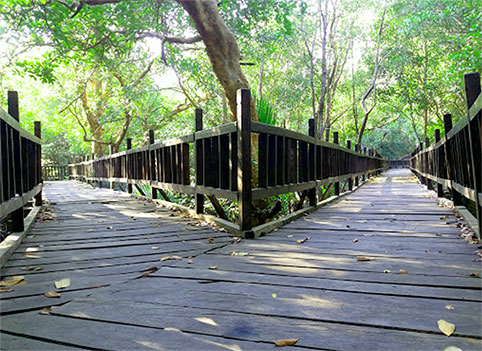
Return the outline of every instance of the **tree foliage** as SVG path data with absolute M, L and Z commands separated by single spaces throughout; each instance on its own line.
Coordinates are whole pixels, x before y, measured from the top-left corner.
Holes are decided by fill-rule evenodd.
M 306 133 L 309 117 L 318 118 L 320 137 L 329 140 L 333 131 L 339 131 L 341 141 L 358 140 L 387 157 L 396 158 L 410 152 L 416 143 L 432 137 L 434 129 L 442 126 L 442 114 L 448 112 L 459 118 L 465 114 L 462 74 L 472 71 L 482 72 L 482 0 L 402 0 L 342 1 L 264 0 L 177 2 L 149 0 L 138 1 L 0 0 L 0 39 L 7 49 L 0 60 L 2 89 L 20 90 L 22 101 L 22 123 L 28 126 L 35 119 L 42 119 L 46 141 L 45 156 L 50 162 L 67 163 L 86 153 L 103 154 L 123 148 L 125 137 L 132 137 L 135 145 L 147 142 L 147 130 L 154 129 L 158 138 L 166 138 L 192 131 L 192 109 L 197 106 L 205 108 L 205 126 L 212 126 L 232 120 L 235 107 L 233 92 L 240 87 L 250 87 L 257 97 L 260 120 Z M 210 32 L 204 14 L 215 15 L 219 33 Z

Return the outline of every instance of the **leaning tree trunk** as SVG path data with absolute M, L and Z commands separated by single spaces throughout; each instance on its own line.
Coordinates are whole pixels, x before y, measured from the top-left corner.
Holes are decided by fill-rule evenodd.
M 237 104 L 236 102 L 237 90 L 243 88 L 249 88 L 248 82 L 241 69 L 240 60 L 240 53 L 236 38 L 221 17 L 218 9 L 216 0 L 177 0 L 188 13 L 194 24 L 205 45 L 207 54 L 209 58 L 215 73 L 225 92 L 226 98 L 228 102 L 232 120 L 236 120 L 236 114 Z M 256 108 L 253 100 L 251 106 L 251 116 L 252 120 L 258 120 Z

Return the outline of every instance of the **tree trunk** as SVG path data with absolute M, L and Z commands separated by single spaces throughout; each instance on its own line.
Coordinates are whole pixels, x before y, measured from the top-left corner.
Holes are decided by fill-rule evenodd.
M 216 0 L 200 0 L 196 1 L 188 0 L 177 0 L 188 13 L 194 24 L 205 45 L 207 54 L 210 60 L 213 70 L 224 89 L 231 113 L 231 118 L 234 122 L 236 119 L 237 101 L 237 90 L 243 88 L 249 88 L 248 82 L 241 69 L 240 62 L 240 53 L 236 38 L 224 22 L 219 13 Z M 258 120 L 255 104 L 252 99 L 251 110 L 251 116 L 252 120 Z

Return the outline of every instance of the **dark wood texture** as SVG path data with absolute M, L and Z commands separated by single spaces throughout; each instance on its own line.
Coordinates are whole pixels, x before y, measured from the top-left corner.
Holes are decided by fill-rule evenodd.
M 422 183 L 431 189 L 434 181 L 437 185 L 437 192 L 439 196 L 443 195 L 443 186 L 450 188 L 452 200 L 455 206 L 464 206 L 463 196 L 466 200 L 473 203 L 473 214 L 477 219 L 478 224 L 475 229 L 480 240 L 481 237 L 482 221 L 482 210 L 481 206 L 482 198 L 481 142 L 482 128 L 482 104 L 476 101 L 482 101 L 482 97 L 479 73 L 465 74 L 465 86 L 467 101 L 467 118 L 463 118 L 453 127 L 451 114 L 444 114 L 445 137 L 435 136 L 436 143 L 430 147 L 427 137 L 425 149 L 421 143 L 419 148 L 412 153 L 410 161 L 411 168 L 419 177 Z
M 241 231 L 251 230 L 252 226 L 251 221 L 252 202 L 251 181 L 252 177 L 251 154 L 251 112 L 250 114 L 251 95 L 249 89 L 239 89 L 237 97 L 238 111 L 237 115 L 238 121 L 238 169 L 242 169 L 242 172 L 238 172 L 239 210 L 239 225 Z
M 98 184 L 127 184 L 128 192 L 132 194 L 132 186 L 152 186 L 151 197 L 156 198 L 159 190 L 178 192 L 195 196 L 196 213 L 200 215 L 204 213 L 204 200 L 207 195 L 239 202 L 239 216 L 235 221 L 236 233 L 251 234 L 253 227 L 251 217 L 253 213 L 252 201 L 260 200 L 265 201 L 270 197 L 308 190 L 308 206 L 314 208 L 321 199 L 321 187 L 330 182 L 335 182 L 335 194 L 340 195 L 340 183 L 355 177 L 361 177 L 365 180 L 387 166 L 387 161 L 374 154 L 362 155 L 333 143 L 326 142 L 316 138 L 313 125 L 307 135 L 275 126 L 251 121 L 250 116 L 250 91 L 239 91 L 240 98 L 237 121 L 203 130 L 202 109 L 195 109 L 195 133 L 167 140 L 155 142 L 151 130 L 149 145 L 139 147 L 89 161 L 69 165 L 69 173 L 71 178 Z M 190 165 L 190 147 L 194 147 L 194 164 Z M 216 212 L 220 216 L 225 212 L 215 205 Z M 191 184 L 191 173 L 194 177 Z
M 17 92 L 8 91 L 8 113 L 2 109 L 0 109 L 0 197 L 0 218 L 4 218 L 11 221 L 11 230 L 14 232 L 22 232 L 24 229 L 24 215 L 29 212 L 24 210 L 24 205 L 34 199 L 36 205 L 41 205 L 41 157 L 40 122 L 34 122 L 35 128 L 35 135 L 20 127 L 19 120 L 19 115 L 18 96 Z

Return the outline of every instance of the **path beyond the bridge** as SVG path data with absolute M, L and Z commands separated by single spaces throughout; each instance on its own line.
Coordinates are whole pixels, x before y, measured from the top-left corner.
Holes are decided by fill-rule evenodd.
M 72 349 L 113 350 L 273 350 L 277 339 L 300 339 L 290 350 L 312 349 L 329 350 L 443 350 L 453 345 L 465 351 L 481 350 L 481 266 L 476 245 L 470 245 L 460 238 L 461 228 L 454 212 L 438 205 L 408 171 L 403 169 L 390 171 L 364 185 L 356 191 L 262 238 L 238 242 L 226 233 L 197 225 L 195 220 L 174 215 L 168 210 L 117 192 L 95 189 L 76 182 L 48 182 L 43 192 L 51 203 L 47 211 L 1 271 L 2 279 L 22 275 L 27 284 L 12 286 L 12 291 L 1 293 L 1 321 L 0 348 L 4 350 L 68 350 Z M 448 338 L 438 328 L 439 319 L 455 324 L 455 332 Z M 54 281 L 70 278 L 70 286 L 56 290 Z M 50 291 L 58 292 L 62 297 L 50 298 L 43 295 Z

